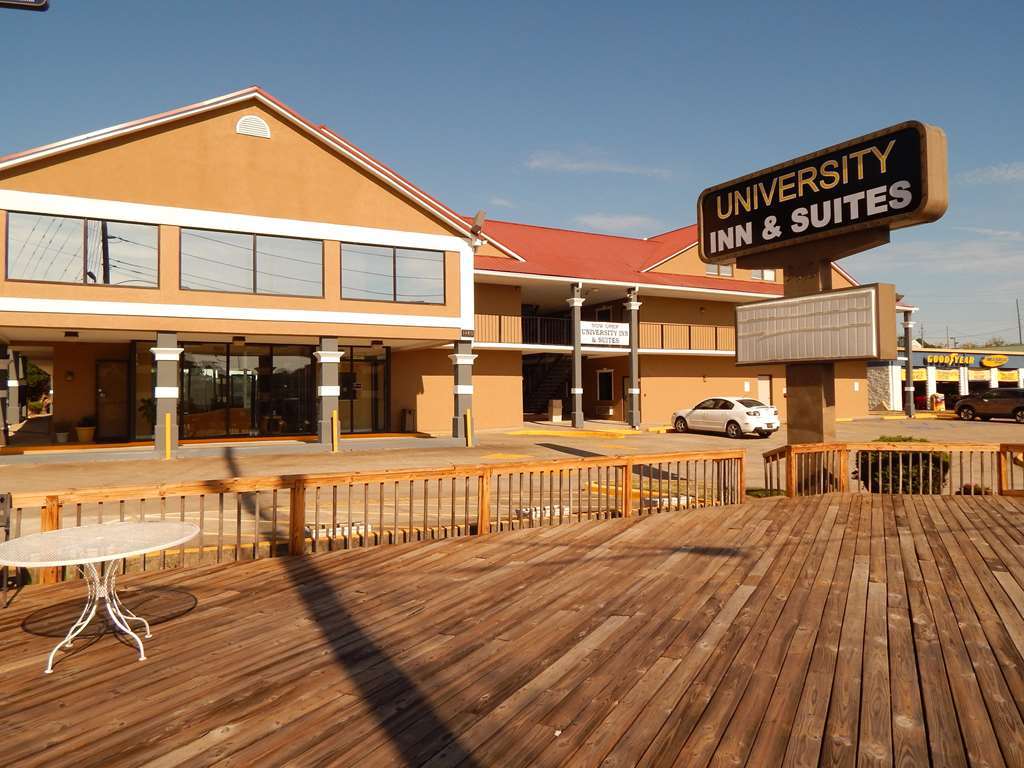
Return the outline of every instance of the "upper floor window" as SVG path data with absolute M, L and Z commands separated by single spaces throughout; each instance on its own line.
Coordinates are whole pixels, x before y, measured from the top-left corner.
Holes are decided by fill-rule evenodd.
M 730 264 L 706 264 L 706 274 L 709 275 L 733 277 L 733 266 Z
M 445 299 L 445 261 L 443 252 L 343 243 L 341 249 L 341 298 L 411 303 L 443 304 Z
M 775 282 L 776 278 L 776 273 L 775 269 L 753 269 L 751 272 L 751 279 L 758 280 L 762 280 L 771 282 Z
M 43 215 L 30 213 L 8 212 L 6 274 L 8 279 L 15 280 L 136 287 L 158 287 L 158 227 L 154 225 Z
M 180 243 L 180 282 L 183 289 L 279 295 L 319 297 L 323 295 L 323 246 L 322 241 L 254 234 L 182 228 Z

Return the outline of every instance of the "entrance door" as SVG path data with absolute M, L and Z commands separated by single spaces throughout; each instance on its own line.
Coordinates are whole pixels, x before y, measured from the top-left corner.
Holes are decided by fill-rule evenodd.
M 385 349 L 351 347 L 343 358 L 340 371 L 339 430 L 342 434 L 382 432 L 387 428 L 386 404 L 387 400 L 387 354 Z
M 96 398 L 96 438 L 100 440 L 126 440 L 129 434 L 129 402 L 128 365 L 127 361 L 96 361 L 96 381 L 97 385 Z
M 757 383 L 757 399 L 761 402 L 767 405 L 772 405 L 772 379 L 771 375 L 759 375 Z

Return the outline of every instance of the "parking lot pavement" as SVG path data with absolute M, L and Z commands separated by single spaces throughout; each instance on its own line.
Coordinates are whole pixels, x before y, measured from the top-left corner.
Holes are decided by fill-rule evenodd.
M 718 450 L 742 447 L 748 454 L 748 487 L 763 486 L 763 452 L 785 444 L 785 428 L 765 440 L 751 437 L 733 441 L 722 435 L 637 432 L 591 423 L 581 435 L 569 427 L 528 425 L 512 430 L 479 433 L 475 449 L 430 446 L 431 440 L 423 440 L 408 448 L 385 451 L 371 450 L 335 454 L 317 453 L 246 453 L 224 447 L 218 456 L 183 458 L 166 461 L 133 458 L 122 461 L 82 461 L 55 463 L 0 465 L 0 492 L 46 491 L 89 487 L 168 483 L 245 476 L 449 466 L 453 464 L 502 463 L 542 458 Z M 869 441 L 885 435 L 903 435 L 928 439 L 933 442 L 989 442 L 1024 443 L 1024 426 L 1009 421 L 897 420 L 866 419 L 837 425 L 837 438 L 841 441 Z

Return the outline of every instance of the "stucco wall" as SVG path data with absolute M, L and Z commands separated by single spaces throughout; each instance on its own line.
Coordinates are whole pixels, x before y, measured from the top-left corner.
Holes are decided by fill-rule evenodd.
M 129 360 L 129 344 L 62 342 L 53 345 L 53 412 L 52 423 L 55 428 L 62 425 L 72 429 L 83 416 L 96 416 L 96 361 L 101 360 Z
M 401 429 L 401 409 L 415 409 L 417 431 L 439 435 L 450 435 L 454 410 L 452 365 L 448 357 L 450 349 L 395 351 L 392 355 L 391 410 L 394 430 Z M 482 429 L 517 426 L 522 423 L 521 355 L 517 352 L 477 351 L 473 374 L 474 395 L 472 409 L 475 428 Z

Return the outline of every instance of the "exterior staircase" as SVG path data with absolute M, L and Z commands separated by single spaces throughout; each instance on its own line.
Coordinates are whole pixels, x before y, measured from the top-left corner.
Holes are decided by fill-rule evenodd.
M 571 375 L 571 355 L 535 355 L 531 361 L 524 360 L 523 391 L 524 412 L 528 414 L 543 414 L 547 412 L 549 400 L 560 398 L 563 402 L 563 414 L 568 414 L 569 386 Z

